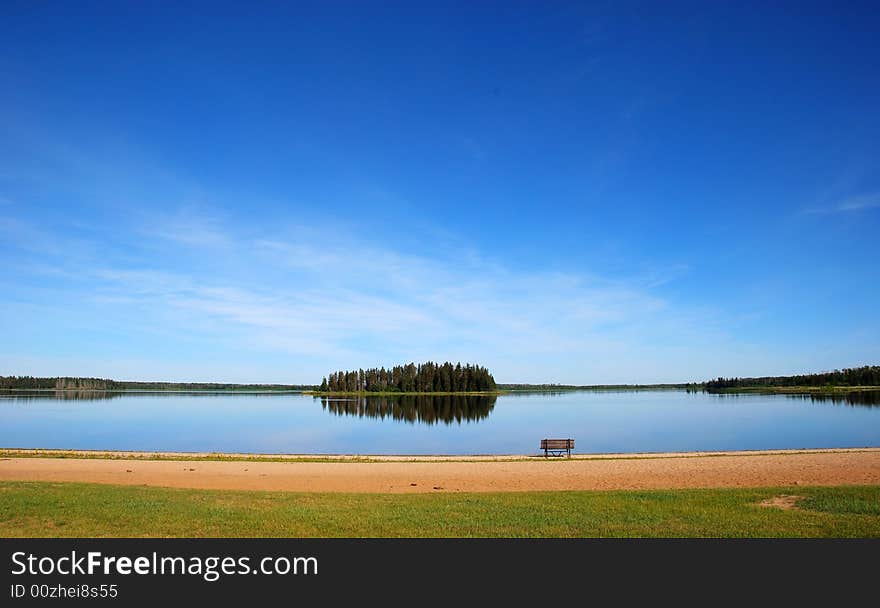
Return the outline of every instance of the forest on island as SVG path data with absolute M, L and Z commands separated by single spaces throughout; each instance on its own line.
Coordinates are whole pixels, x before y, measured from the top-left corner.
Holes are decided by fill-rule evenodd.
M 446 362 L 441 364 L 430 362 L 419 364 L 410 363 L 389 368 L 376 368 L 334 372 L 323 379 L 319 391 L 324 392 L 480 392 L 497 390 L 494 378 L 487 368 L 477 365 Z
M 835 386 L 880 386 L 880 366 L 864 366 L 856 368 L 850 368 L 820 373 L 789 376 L 748 377 L 744 378 L 719 378 L 705 383 L 704 388 L 709 392 L 728 389 L 770 387 L 812 387 Z

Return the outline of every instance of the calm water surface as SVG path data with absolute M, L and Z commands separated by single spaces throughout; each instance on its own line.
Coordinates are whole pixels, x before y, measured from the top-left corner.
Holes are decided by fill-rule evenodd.
M 581 392 L 554 394 L 512 394 L 495 397 L 414 397 L 351 399 L 324 399 L 298 394 L 0 393 L 0 447 L 173 451 L 207 451 L 273 453 L 446 454 L 535 454 L 541 437 L 574 437 L 578 453 L 855 447 L 880 446 L 880 393 L 852 395 L 832 399 L 779 395 L 714 395 L 681 391 Z

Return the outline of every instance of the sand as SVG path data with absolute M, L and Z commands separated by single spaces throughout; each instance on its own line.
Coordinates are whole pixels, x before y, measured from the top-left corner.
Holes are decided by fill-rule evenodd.
M 527 457 L 386 457 L 367 462 L 338 461 L 330 462 L 308 462 L 292 455 L 289 461 L 211 461 L 138 459 L 135 453 L 118 453 L 111 459 L 95 458 L 96 453 L 67 453 L 66 458 L 12 456 L 0 459 L 0 480 L 80 482 L 210 489 L 316 492 L 364 492 L 397 493 L 647 489 L 880 484 L 880 447 L 842 450 L 795 450 L 791 451 L 608 455 L 587 455 L 564 460 Z

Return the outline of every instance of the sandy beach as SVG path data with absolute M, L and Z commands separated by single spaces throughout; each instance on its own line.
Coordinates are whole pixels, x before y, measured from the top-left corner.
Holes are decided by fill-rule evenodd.
M 748 487 L 796 485 L 813 486 L 880 484 L 880 447 L 837 450 L 809 450 L 699 453 L 582 455 L 569 459 L 544 459 L 527 456 L 445 457 L 371 457 L 369 462 L 358 462 L 355 457 L 338 456 L 331 462 L 308 461 L 314 457 L 290 456 L 280 462 L 277 455 L 249 461 L 173 459 L 175 454 L 154 454 L 91 452 L 64 452 L 64 457 L 41 457 L 38 452 L 7 450 L 0 462 L 0 480 L 79 482 L 212 489 L 314 492 L 366 492 L 389 493 L 583 490 Z

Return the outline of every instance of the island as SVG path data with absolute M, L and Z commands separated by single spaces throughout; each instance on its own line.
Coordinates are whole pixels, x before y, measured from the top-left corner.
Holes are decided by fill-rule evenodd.
M 493 376 L 486 367 L 469 363 L 464 365 L 459 362 L 454 364 L 450 362 L 438 363 L 429 361 L 421 364 L 410 363 L 389 368 L 384 367 L 333 372 L 323 379 L 318 390 L 310 393 L 327 395 L 336 394 L 452 394 L 499 394 L 497 386 Z

